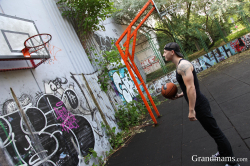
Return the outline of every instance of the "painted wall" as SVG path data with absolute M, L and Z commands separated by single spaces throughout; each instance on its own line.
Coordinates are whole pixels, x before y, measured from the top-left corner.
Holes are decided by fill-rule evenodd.
M 101 90 L 97 80 L 97 75 L 88 58 L 72 26 L 61 15 L 56 5 L 55 1 L 47 0 L 26 0 L 22 1 L 14 0 L 10 1 L 6 0 L 1 0 L 1 12 L 5 14 L 34 21 L 40 33 L 48 33 L 52 35 L 52 38 L 50 50 L 51 58 L 34 70 L 24 70 L 4 72 L 0 73 L 0 146 L 9 165 L 38 165 L 42 163 L 46 165 L 63 165 L 67 166 L 80 165 L 84 166 L 84 156 L 86 156 L 89 148 L 93 148 L 97 152 L 99 156 L 104 155 L 111 148 L 105 130 L 101 127 L 102 119 L 100 113 L 91 96 L 86 83 L 83 78 L 84 75 L 110 127 L 114 127 L 118 128 L 114 115 L 114 110 L 107 95 Z M 111 25 L 116 27 L 106 30 L 104 49 L 109 49 L 109 38 L 117 38 L 121 33 L 117 25 Z M 10 87 L 13 89 L 24 111 L 26 118 L 23 118 L 15 103 L 10 91 Z M 11 62 L 4 61 L 5 66 L 28 65 L 25 61 L 15 61 Z M 97 161 L 92 158 L 89 165 Z M 108 34 L 116 34 L 113 36 Z
M 238 39 L 236 39 L 206 54 L 191 62 L 195 68 L 196 72 L 198 73 L 209 68 L 218 63 L 238 53 L 246 50 L 249 49 L 250 45 L 250 33 L 241 37 L 242 42 L 243 40 L 244 46 L 239 46 L 240 43 Z M 177 84 L 179 84 L 178 83 L 176 79 L 176 72 L 175 70 L 160 78 L 149 83 L 147 83 L 147 87 L 151 95 L 155 96 L 161 94 L 161 86 L 167 83 L 170 82 Z
M 101 51 L 108 51 L 110 50 L 112 46 L 111 47 L 112 40 L 114 41 L 118 40 L 121 35 L 125 30 L 127 27 L 116 24 L 114 20 L 111 18 L 107 19 L 101 24 L 104 26 L 105 26 L 106 31 L 96 31 L 94 35 L 95 41 L 97 42 L 101 49 Z M 134 59 L 134 61 L 144 81 L 146 82 L 146 73 L 137 56 L 135 56 Z M 126 41 L 126 37 L 125 36 L 121 42 L 120 41 L 121 46 Z M 131 44 L 130 50 L 132 50 L 132 46 Z M 123 63 L 122 57 L 121 60 Z M 112 69 L 111 67 L 110 69 Z M 137 50 L 137 47 L 136 48 Z
M 140 40 L 141 44 L 137 45 L 135 51 L 135 53 L 139 60 L 145 73 L 148 74 L 153 72 L 161 68 L 159 61 L 159 60 L 156 56 L 149 42 L 147 41 L 141 41 Z M 156 36 L 154 32 L 150 32 L 152 42 L 154 43 L 157 48 L 155 49 L 158 49 L 158 43 L 156 39 Z M 144 38 L 147 40 L 149 40 L 146 37 Z
M 111 70 L 109 73 L 109 75 L 112 81 L 112 86 L 118 96 L 120 96 L 122 100 L 124 103 L 125 104 L 128 102 L 133 101 L 131 100 L 135 99 L 136 95 L 135 91 L 138 92 L 138 91 L 132 79 L 132 78 L 128 72 L 127 68 L 125 67 L 120 69 L 118 70 L 120 71 L 116 70 Z M 141 83 L 135 73 L 134 74 L 136 79 L 139 85 Z M 143 87 L 144 86 L 140 85 L 141 90 L 144 91 Z

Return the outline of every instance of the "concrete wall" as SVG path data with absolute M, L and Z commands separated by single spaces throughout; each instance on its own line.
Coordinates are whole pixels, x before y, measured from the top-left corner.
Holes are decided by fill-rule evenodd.
M 0 89 L 1 93 L 0 98 L 0 142 L 1 152 L 5 154 L 5 158 L 9 165 L 38 165 L 43 162 L 46 165 L 85 165 L 83 157 L 87 155 L 89 148 L 93 148 L 97 152 L 99 156 L 103 156 L 105 151 L 109 151 L 110 147 L 105 131 L 101 126 L 102 120 L 100 113 L 102 111 L 110 127 L 117 127 L 114 115 L 114 110 L 107 96 L 100 88 L 97 82 L 97 75 L 88 58 L 73 28 L 61 15 L 54 0 L 26 0 L 22 1 L 16 0 L 1 0 L 1 12 L 5 14 L 34 21 L 40 33 L 48 33 L 52 35 L 51 47 L 50 49 L 51 59 L 50 59 L 35 69 L 3 72 L 0 73 Z M 27 122 L 23 119 L 10 92 L 10 88 L 13 89 L 24 111 Z M 85 81 L 83 75 L 86 79 L 94 95 L 95 99 L 100 106 L 100 111 L 96 106 Z M 113 38 L 117 38 L 120 34 L 119 27 L 114 27 L 110 32 Z M 5 61 L 4 64 L 11 66 L 21 63 L 28 64 L 24 61 Z M 90 165 L 97 160 L 91 159 Z
M 139 60 L 145 73 L 148 74 L 149 74 L 161 68 L 159 60 L 155 54 L 155 53 L 152 48 L 152 47 L 149 42 L 150 41 L 145 41 L 147 42 L 143 42 L 136 47 L 135 53 Z M 156 38 L 156 34 L 152 31 L 149 33 L 152 39 L 151 40 L 155 45 L 157 50 L 159 49 L 158 47 L 158 43 Z M 160 52 L 159 53 L 160 55 Z

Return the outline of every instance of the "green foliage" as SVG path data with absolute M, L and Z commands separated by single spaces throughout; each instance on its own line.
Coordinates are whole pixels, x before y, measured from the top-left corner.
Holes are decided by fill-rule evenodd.
M 88 165 L 90 160 L 92 157 L 97 159 L 98 163 L 98 165 L 97 165 L 94 163 L 93 162 L 92 166 L 104 166 L 105 165 L 103 160 L 103 156 L 98 156 L 96 151 L 92 148 L 90 148 L 89 151 L 88 156 L 87 154 L 84 158 L 85 165 L 86 163 Z
M 208 48 L 213 46 L 205 32 L 208 32 L 213 40 L 216 41 L 228 35 L 232 29 L 235 25 L 230 21 L 230 17 L 234 17 L 236 24 L 240 24 L 244 25 L 240 12 L 243 11 L 248 19 L 250 16 L 249 10 L 250 4 L 248 0 L 238 1 L 231 0 L 225 1 L 217 0 L 213 1 L 203 0 L 172 0 L 168 1 L 162 0 L 155 0 L 156 5 L 160 11 L 167 10 L 167 14 L 161 21 L 157 12 L 152 13 L 150 18 L 143 25 L 144 31 L 149 31 L 153 30 L 157 33 L 157 37 L 160 47 L 161 54 L 163 50 L 165 44 L 171 42 L 175 42 L 179 41 L 187 54 L 192 54 L 206 46 L 200 44 L 202 39 Z M 124 24 L 128 24 L 134 19 L 138 12 L 144 5 L 148 0 L 143 0 L 139 2 L 134 0 L 121 0 L 114 4 L 116 8 L 121 9 L 113 14 L 113 15 L 117 23 Z M 215 22 L 215 17 L 219 23 L 219 29 Z M 242 10 L 238 9 L 238 5 L 242 5 Z M 137 26 L 140 22 L 140 20 L 135 23 Z M 152 24 L 152 19 L 154 19 L 155 24 Z M 171 6 L 174 7 L 178 7 L 171 10 Z M 150 7 L 149 7 L 145 13 L 142 17 L 146 14 Z M 199 29 L 199 34 L 198 32 L 194 29 Z
M 106 127 L 106 132 L 109 137 L 110 135 L 109 141 L 113 149 L 116 149 L 122 145 L 123 145 L 126 140 L 135 133 L 135 132 L 133 127 L 138 126 L 143 124 L 146 116 L 147 114 L 147 110 L 144 104 L 142 104 L 143 102 L 141 97 L 137 92 L 137 97 L 136 95 L 137 100 L 134 100 L 130 102 L 123 106 L 119 106 L 118 112 L 116 112 L 115 116 L 118 122 L 117 124 L 122 131 L 117 133 L 116 132 L 116 127 L 113 127 L 110 131 L 102 122 L 102 127 Z M 158 97 L 152 97 L 153 100 L 156 105 L 159 105 L 160 103 L 157 98 Z M 150 107 L 152 107 L 150 103 Z
M 110 0 L 60 0 L 60 1 L 56 3 L 59 5 L 59 8 L 62 13 L 63 16 L 69 18 L 73 23 L 73 25 L 77 31 L 80 31 L 84 33 L 100 30 L 104 30 L 104 26 L 100 24 L 100 21 L 104 21 L 107 17 L 110 17 L 112 13 L 116 11 L 116 10 L 113 6 L 113 2 L 110 2 Z
M 136 95 L 136 99 L 126 104 L 126 105 L 121 106 L 120 105 L 118 110 L 115 114 L 115 116 L 118 121 L 117 123 L 120 129 L 124 130 L 128 130 L 132 127 L 140 125 L 143 121 L 148 112 L 146 107 L 141 97 L 137 91 L 135 91 Z M 155 104 L 155 105 L 159 105 L 160 103 L 157 98 L 158 97 L 153 96 L 152 98 Z M 152 106 L 150 102 L 148 102 L 150 107 L 152 108 Z
M 114 127 L 110 130 L 109 130 L 106 128 L 107 129 L 106 132 L 109 137 L 110 135 L 109 142 L 113 149 L 117 149 L 119 147 L 125 142 L 127 135 L 129 132 L 130 131 L 126 130 L 116 133 L 116 127 Z M 103 124 L 102 127 L 105 127 Z
M 118 120 L 119 119 L 118 123 L 117 123 L 120 129 L 126 130 L 130 128 L 128 127 L 132 127 L 138 125 L 143 115 L 145 115 L 144 109 L 146 109 L 143 107 L 145 106 L 140 103 L 137 103 L 137 105 L 135 100 L 134 100 L 122 106 L 119 106 L 118 110 L 115 114 L 115 116 Z
M 101 87 L 102 90 L 106 92 L 107 92 L 108 88 L 108 82 L 110 81 L 109 72 L 109 68 L 112 68 L 112 70 L 118 70 L 122 67 L 124 66 L 121 62 L 121 57 L 119 52 L 117 48 L 115 47 L 113 47 L 113 49 L 109 51 L 102 52 L 103 58 L 95 59 L 96 63 L 100 68 L 99 70 L 103 71 L 99 74 L 98 79 L 98 83 L 100 83 Z M 112 41 L 112 45 L 114 44 Z
M 89 162 L 91 158 L 91 153 L 87 153 L 89 154 L 85 156 L 84 159 L 85 164 L 89 164 Z M 89 149 L 89 150 L 90 151 L 92 148 Z
M 227 40 L 230 41 L 231 41 L 240 37 L 241 37 L 246 34 L 250 32 L 247 30 L 249 29 L 245 28 L 232 34 L 228 36 L 227 35 Z
M 109 83 L 110 81 L 109 71 L 110 69 L 119 71 L 120 68 L 124 67 L 124 65 L 122 63 L 120 54 L 117 48 L 117 47 L 114 46 L 114 42 L 112 39 L 111 46 L 112 44 L 112 49 L 109 51 L 100 51 L 99 55 L 99 57 L 97 53 L 95 53 L 95 58 L 91 57 L 89 53 L 88 52 L 88 57 L 91 63 L 97 64 L 96 65 L 100 68 L 98 69 L 100 73 L 98 75 L 98 82 L 100 85 L 101 89 L 105 92 L 107 92 Z M 86 51 L 89 52 L 96 52 L 96 51 L 93 47 Z M 123 47 L 122 49 L 124 49 Z M 128 74 L 127 72 L 126 74 Z

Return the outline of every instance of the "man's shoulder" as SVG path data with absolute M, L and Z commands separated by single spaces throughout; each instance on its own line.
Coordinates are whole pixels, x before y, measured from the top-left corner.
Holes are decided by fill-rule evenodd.
M 182 64 L 191 64 L 191 65 L 193 64 L 189 61 L 185 59 L 182 59 L 179 65 Z
M 184 73 L 185 75 L 187 71 L 190 70 L 192 71 L 193 69 L 193 65 L 191 64 L 192 63 L 186 60 L 182 60 L 178 66 L 177 67 L 177 73 L 183 75 Z

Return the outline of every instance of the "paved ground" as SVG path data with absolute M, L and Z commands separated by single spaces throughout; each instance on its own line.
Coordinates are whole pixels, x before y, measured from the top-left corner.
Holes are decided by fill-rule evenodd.
M 225 165 L 224 163 L 198 162 L 192 162 L 192 156 L 196 155 L 199 157 L 209 157 L 217 151 L 216 145 L 214 141 L 201 126 L 198 121 L 192 122 L 188 121 L 188 106 L 184 98 L 173 101 L 167 101 L 158 106 L 158 109 L 162 117 L 157 119 L 159 124 L 155 127 L 149 126 L 144 128 L 147 132 L 137 134 L 128 145 L 117 152 L 112 156 L 108 162 L 107 166 L 221 166 Z M 239 63 L 235 63 L 217 71 L 214 71 L 200 81 L 201 90 L 205 96 L 209 99 L 213 114 L 219 126 L 231 143 L 235 156 L 237 157 L 250 159 L 250 58 L 247 59 Z M 240 163 L 241 166 L 250 166 L 250 161 L 248 162 Z

